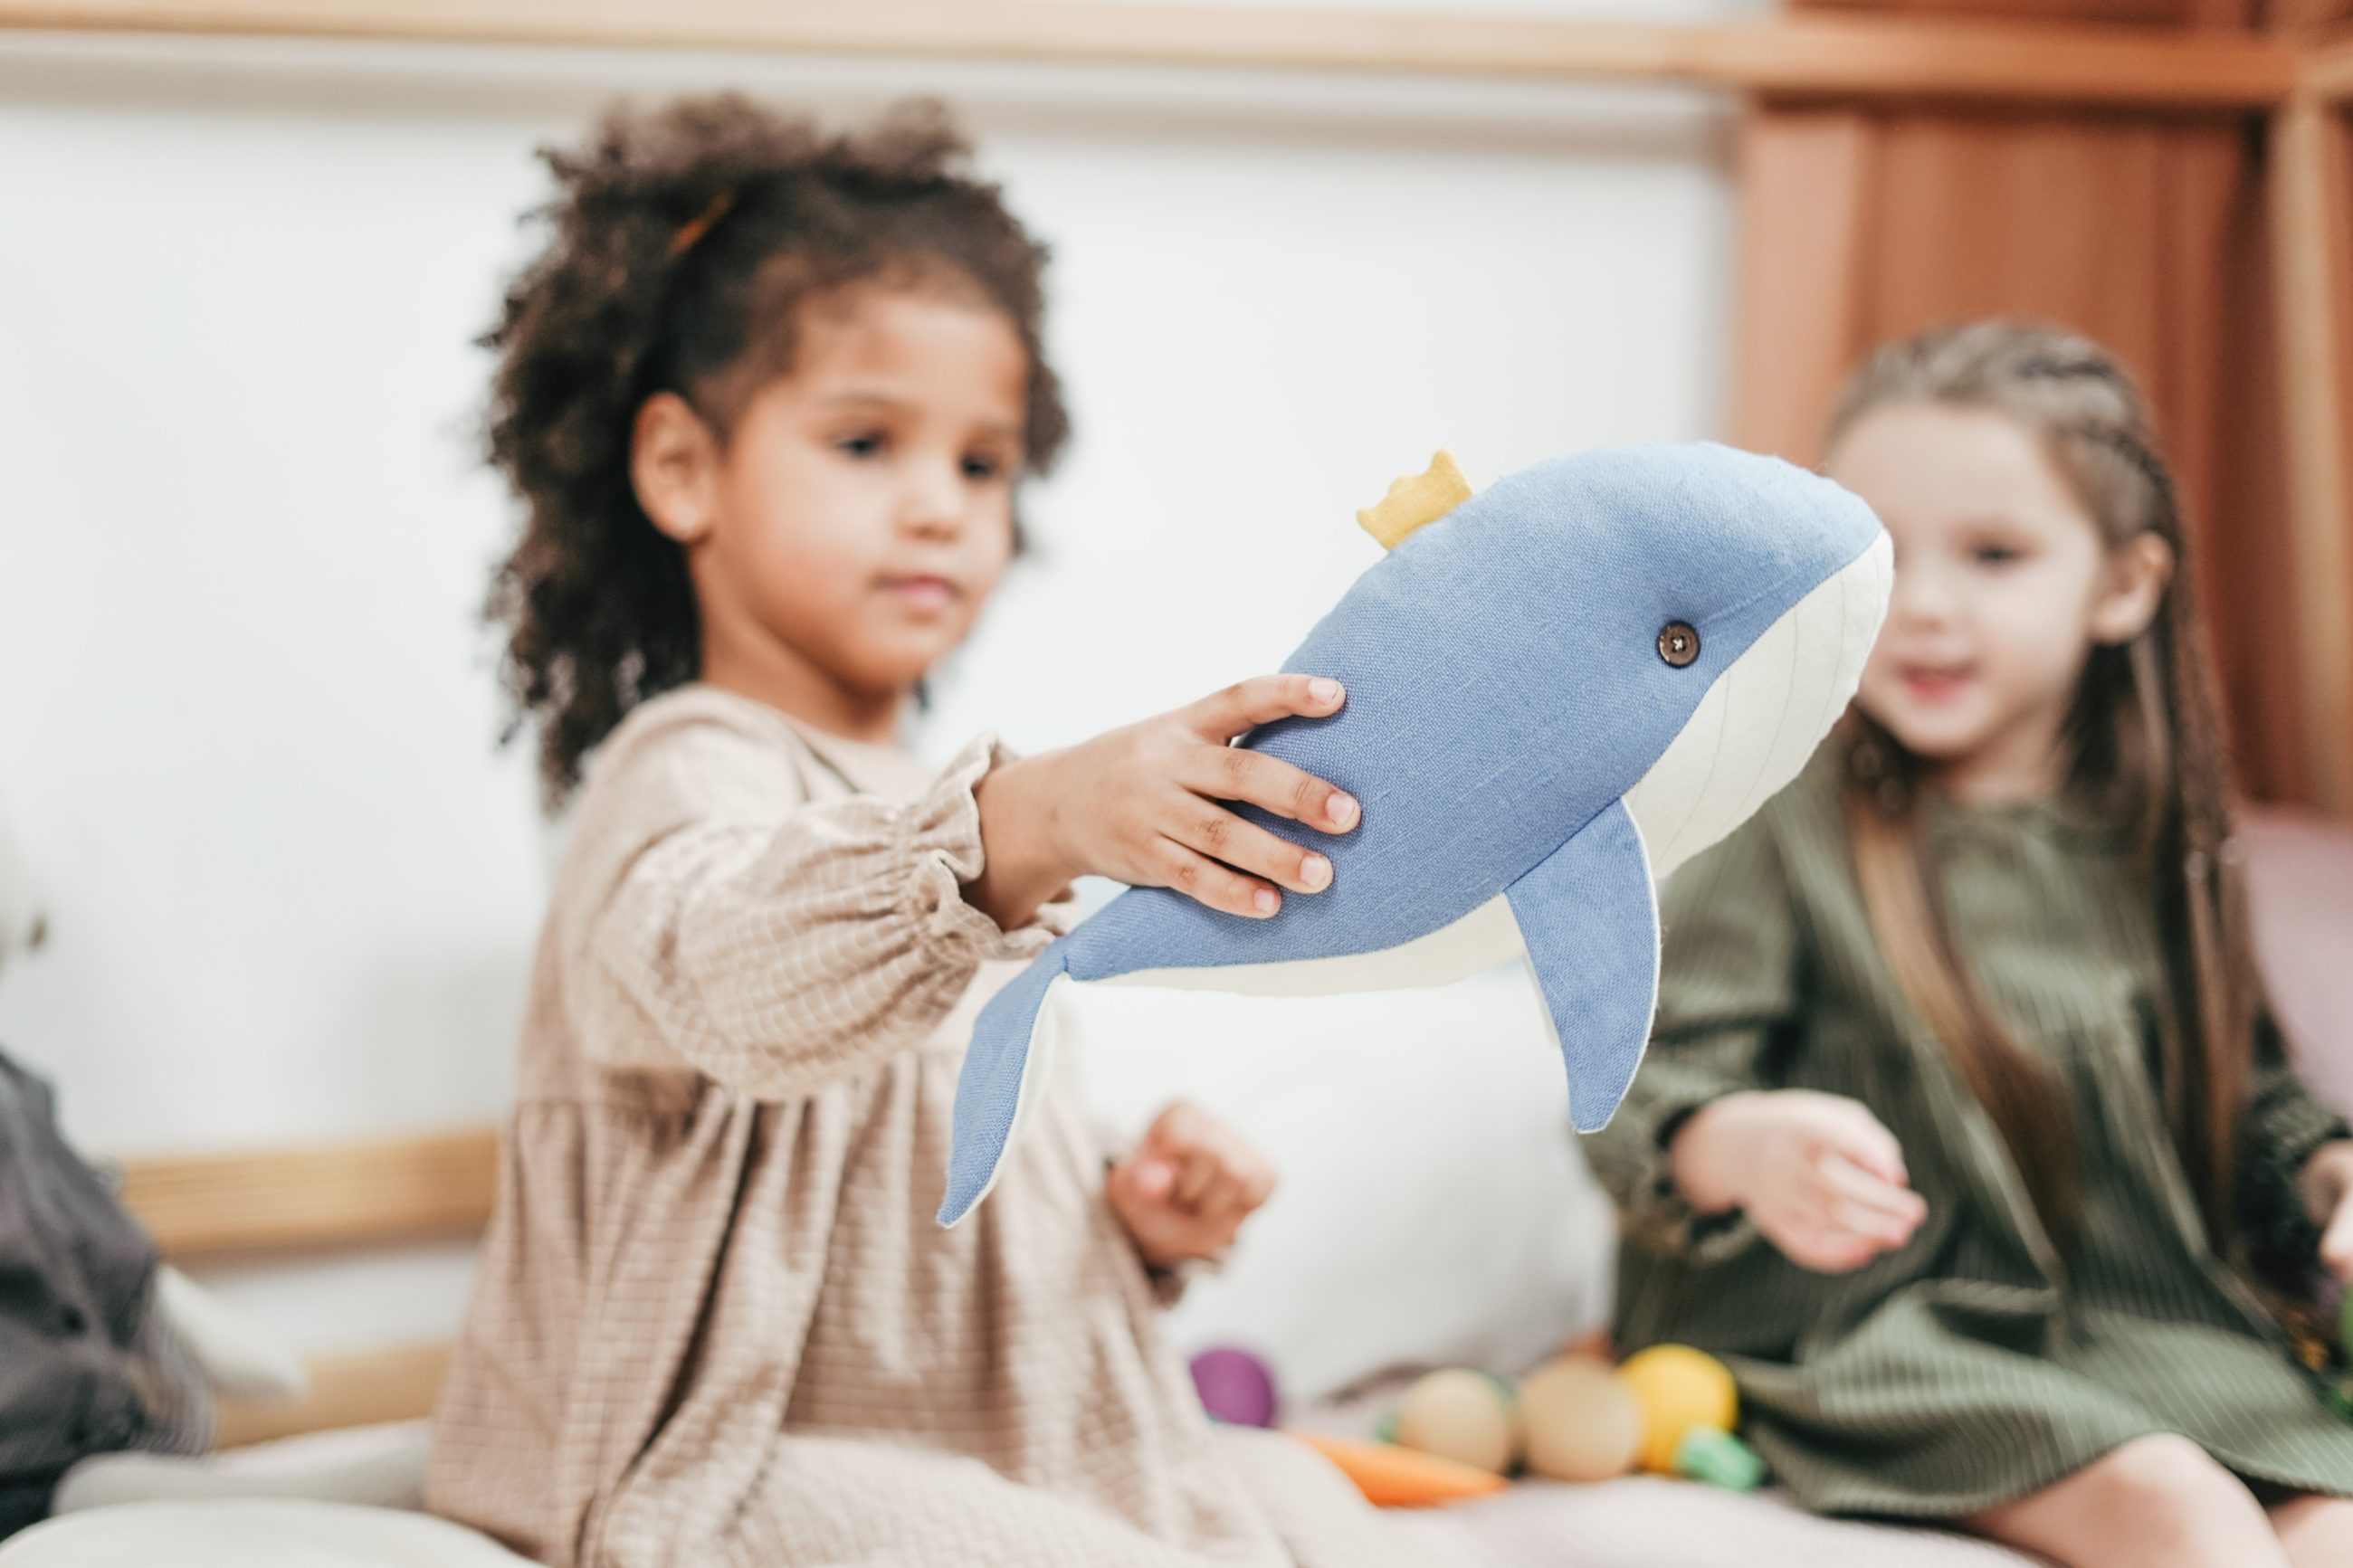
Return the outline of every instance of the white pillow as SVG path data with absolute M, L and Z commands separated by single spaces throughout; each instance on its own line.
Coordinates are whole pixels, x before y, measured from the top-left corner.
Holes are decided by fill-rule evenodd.
M 430 1422 L 422 1419 L 317 1432 L 191 1458 L 123 1451 L 84 1458 L 67 1471 L 51 1496 L 51 1512 L 58 1515 L 133 1503 L 171 1500 L 280 1500 L 361 1504 L 380 1508 L 421 1509 L 430 1442 Z
M 1397 1366 L 1463 1365 L 1511 1375 L 1609 1316 L 1615 1243 L 1613 1210 L 1588 1171 L 1569 1122 L 1565 1075 L 1525 960 L 1434 990 L 1296 998 L 1107 987 L 1075 987 L 1062 1004 L 1071 1044 L 1096 1114 L 1131 1136 L 1167 1100 L 1188 1099 L 1232 1123 L 1274 1161 L 1281 1178 L 1272 1200 L 1248 1224 L 1223 1273 L 1197 1282 L 1171 1315 L 1169 1332 L 1184 1355 L 1215 1344 L 1240 1344 L 1270 1361 L 1288 1405 L 1308 1404 Z
M 139 1503 L 68 1515 L 34 1527 L 0 1545 L 0 1568 L 528 1568 L 528 1562 L 473 1531 L 429 1516 L 329 1503 L 280 1500 Z

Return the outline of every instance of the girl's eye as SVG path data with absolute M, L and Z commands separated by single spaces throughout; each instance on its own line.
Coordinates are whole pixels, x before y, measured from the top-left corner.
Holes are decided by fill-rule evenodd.
M 836 444 L 838 449 L 853 458 L 862 458 L 879 455 L 883 447 L 882 437 L 876 433 L 860 433 L 840 437 Z
M 1978 564 L 1990 567 L 2002 567 L 2011 564 L 2023 558 L 2023 552 L 2007 545 L 1989 543 L 1978 546 L 1972 554 Z
M 1004 470 L 1004 465 L 994 457 L 984 455 L 972 455 L 963 460 L 962 470 L 965 479 L 976 481 L 987 481 L 997 478 Z

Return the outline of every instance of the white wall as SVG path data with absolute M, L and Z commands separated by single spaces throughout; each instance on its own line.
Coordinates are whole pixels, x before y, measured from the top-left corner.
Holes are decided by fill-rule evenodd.
M 529 242 L 513 220 L 543 190 L 531 148 L 570 134 L 609 96 L 728 85 L 848 113 L 920 89 L 958 104 L 1021 213 L 1056 245 L 1051 342 L 1076 405 L 1076 448 L 1029 509 L 1040 549 L 939 687 L 919 742 L 939 752 L 984 722 L 1030 746 L 1064 742 L 1271 667 L 1373 553 L 1350 514 L 1445 441 L 1479 479 L 1577 445 L 1710 434 L 1719 424 L 1730 217 L 1722 107 L 1677 92 L 1288 75 L 21 36 L 0 39 L 0 785 L 52 893 L 52 944 L 0 976 L 0 1041 L 58 1079 L 69 1129 L 90 1149 L 121 1152 L 279 1143 L 482 1120 L 498 1112 L 543 882 L 528 760 L 493 746 L 500 718 L 476 605 L 512 516 L 470 435 L 488 366 L 470 343 Z M 234 1286 L 311 1343 L 438 1327 L 456 1308 L 463 1267 L 449 1258 L 248 1277 Z M 1620 1 L 1621 14 L 1668 21 L 1756 8 L 1746 0 Z

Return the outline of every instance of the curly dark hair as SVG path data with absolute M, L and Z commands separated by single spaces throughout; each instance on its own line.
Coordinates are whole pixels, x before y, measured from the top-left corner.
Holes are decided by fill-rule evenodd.
M 506 739 L 535 722 L 543 790 L 552 810 L 578 785 L 584 758 L 636 705 L 699 674 L 701 626 L 682 546 L 659 531 L 638 505 L 629 471 L 635 416 L 647 398 L 668 390 L 686 399 L 724 441 L 754 393 L 790 370 L 800 309 L 812 299 L 860 283 L 954 288 L 1000 310 L 1018 333 L 1029 363 L 1023 452 L 1029 471 L 1047 469 L 1069 434 L 1058 380 L 1041 352 L 1042 271 L 1048 255 L 1005 207 L 999 188 L 965 173 L 970 146 L 936 103 L 901 104 L 863 133 L 826 134 L 809 119 L 776 113 L 737 95 L 689 98 L 652 111 L 610 110 L 579 148 L 542 150 L 558 193 L 531 216 L 553 226 L 552 241 L 510 286 L 498 323 L 481 341 L 500 354 L 488 418 L 488 453 L 527 507 L 521 541 L 497 569 L 485 616 L 507 634 L 500 670 L 512 709 Z

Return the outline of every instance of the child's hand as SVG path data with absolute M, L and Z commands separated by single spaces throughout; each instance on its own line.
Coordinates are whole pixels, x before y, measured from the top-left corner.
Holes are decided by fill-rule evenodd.
M 1232 1131 L 1194 1106 L 1179 1101 L 1162 1110 L 1133 1152 L 1111 1169 L 1106 1184 L 1108 1200 L 1147 1264 L 1165 1268 L 1187 1260 L 1217 1257 L 1230 1245 L 1241 1223 L 1268 1199 L 1276 1180 L 1271 1166 Z
M 1669 1151 L 1675 1183 L 1687 1200 L 1704 1214 L 1743 1209 L 1759 1232 L 1799 1266 L 1821 1272 L 1846 1272 L 1905 1244 L 1926 1215 L 1926 1202 L 1910 1189 L 1900 1147 L 1892 1133 L 1858 1100 L 1808 1090 L 1733 1094 L 1703 1108 L 1677 1133 Z
M 967 900 L 1009 929 L 1078 875 L 1101 874 L 1134 885 L 1172 887 L 1216 910 L 1262 919 L 1279 910 L 1282 890 L 1320 892 L 1333 879 L 1330 861 L 1237 816 L 1223 802 L 1243 801 L 1324 833 L 1344 833 L 1359 821 L 1357 803 L 1333 786 L 1262 752 L 1228 746 L 1229 739 L 1283 717 L 1334 714 L 1345 701 L 1339 682 L 1300 674 L 1248 679 L 1186 708 L 1115 731 L 1072 748 L 1008 763 L 988 774 L 975 790 L 982 818 L 984 872 L 965 889 Z
M 2339 1281 L 2353 1282 L 2353 1141 L 2337 1141 L 2323 1145 L 2307 1160 L 2300 1177 L 2308 1215 L 2324 1228 L 2318 1250 L 2321 1262 Z

